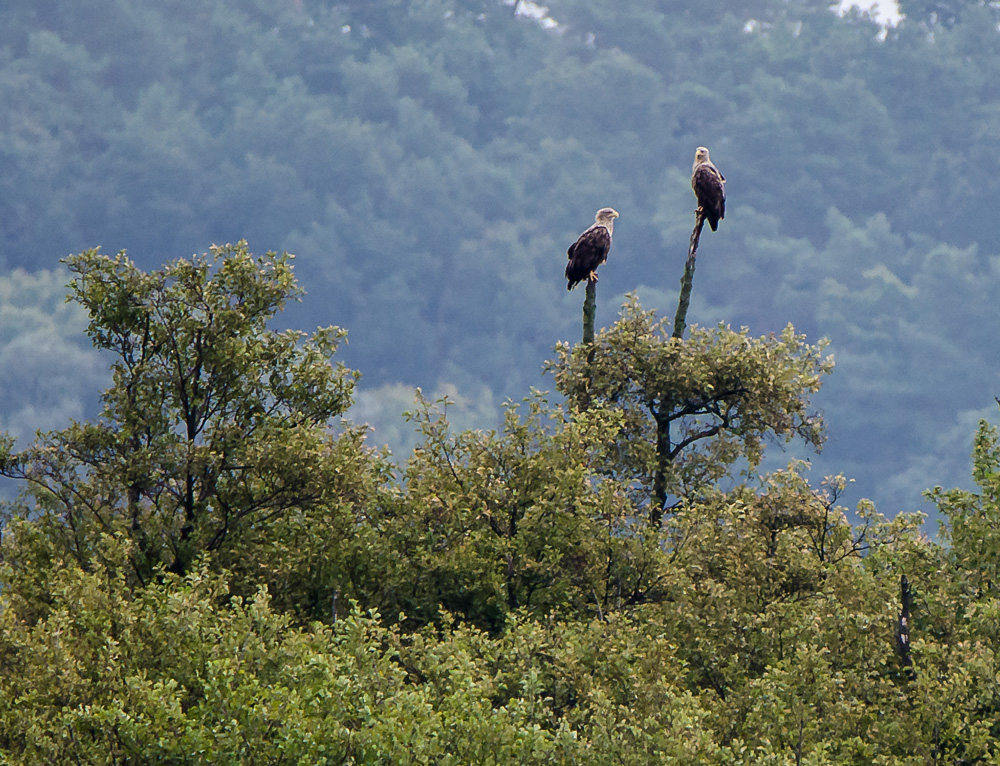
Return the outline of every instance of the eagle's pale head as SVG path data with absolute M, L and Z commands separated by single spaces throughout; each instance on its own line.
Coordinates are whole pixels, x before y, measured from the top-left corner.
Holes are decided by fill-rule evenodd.
M 618 212 L 612 208 L 606 207 L 601 209 L 596 213 L 595 222 L 601 224 L 610 224 L 616 218 L 620 217 Z
M 705 146 L 699 146 L 696 150 L 694 164 L 696 167 L 697 165 L 710 162 L 709 150 Z

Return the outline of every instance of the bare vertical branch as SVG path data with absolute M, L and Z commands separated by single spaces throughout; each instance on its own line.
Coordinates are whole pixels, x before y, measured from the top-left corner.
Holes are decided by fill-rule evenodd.
M 696 212 L 696 222 L 690 240 L 689 249 L 684 272 L 681 282 L 681 289 L 677 311 L 675 317 L 672 337 L 682 339 L 686 325 L 686 317 L 689 306 L 697 250 L 706 215 L 700 206 Z
M 586 409 L 589 405 L 589 399 L 592 386 L 592 367 L 595 355 L 595 348 L 594 344 L 595 332 L 596 297 L 596 280 L 588 279 L 586 283 L 585 301 L 583 307 L 583 345 L 587 347 L 587 378 L 586 391 L 577 403 L 580 409 Z
M 582 339 L 584 344 L 593 344 L 595 333 L 596 295 L 596 280 L 588 279 L 586 285 L 585 301 L 583 307 L 583 337 Z

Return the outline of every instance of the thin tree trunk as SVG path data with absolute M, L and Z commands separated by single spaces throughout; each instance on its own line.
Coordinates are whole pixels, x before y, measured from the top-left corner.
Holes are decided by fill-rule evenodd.
M 661 408 L 656 417 L 657 432 L 656 437 L 656 446 L 657 462 L 653 485 L 653 507 L 650 514 L 650 520 L 652 528 L 659 528 L 667 499 L 666 484 L 667 468 L 670 462 L 670 421 Z
M 586 392 L 578 403 L 581 410 L 588 409 L 592 384 L 592 367 L 595 356 L 595 348 L 594 344 L 595 332 L 596 297 L 596 281 L 588 279 L 586 283 L 585 298 L 583 309 L 583 345 L 587 347 L 587 379 Z
M 912 602 L 912 596 L 910 586 L 907 578 L 904 573 L 900 580 L 900 590 L 901 604 L 897 627 L 897 647 L 906 678 L 911 681 L 916 681 L 916 672 L 913 665 L 910 647 L 910 622 Z
M 596 291 L 596 281 L 588 279 L 586 283 L 585 301 L 583 307 L 583 344 L 592 344 L 595 336 Z
M 696 255 L 705 219 L 704 212 L 700 206 L 696 211 L 696 220 L 690 239 L 688 253 L 682 278 L 678 305 L 674 321 L 672 338 L 682 339 L 686 325 L 686 318 L 689 306 L 696 260 Z M 669 420 L 666 416 L 657 416 L 657 463 L 653 489 L 653 509 L 650 515 L 651 522 L 654 527 L 659 526 L 666 503 L 666 476 L 671 450 Z
M 678 306 L 674 322 L 672 337 L 682 339 L 686 325 L 686 317 L 689 306 L 695 265 L 696 254 L 705 219 L 704 211 L 699 207 L 696 213 L 696 222 L 690 240 L 689 249 L 684 272 L 681 282 L 681 288 Z

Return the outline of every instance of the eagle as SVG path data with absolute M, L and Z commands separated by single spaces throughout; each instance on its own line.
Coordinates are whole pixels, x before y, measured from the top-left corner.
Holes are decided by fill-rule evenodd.
M 691 184 L 698 202 L 699 210 L 703 212 L 705 218 L 708 222 L 712 231 L 717 231 L 718 222 L 724 218 L 725 212 L 725 179 L 711 161 L 709 155 L 709 150 L 702 146 L 696 149 L 692 172 Z
M 597 211 L 594 224 L 582 233 L 576 241 L 569 247 L 567 252 L 569 261 L 565 273 L 568 283 L 567 289 L 571 290 L 575 285 L 584 280 L 597 282 L 596 269 L 607 260 L 612 241 L 614 219 L 619 218 L 619 213 L 610 207 L 606 207 Z

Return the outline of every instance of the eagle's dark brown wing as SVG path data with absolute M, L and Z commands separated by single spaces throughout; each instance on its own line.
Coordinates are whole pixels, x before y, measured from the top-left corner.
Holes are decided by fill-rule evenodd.
M 583 233 L 574 244 L 570 246 L 567 252 L 569 261 L 565 273 L 568 282 L 567 290 L 571 290 L 576 284 L 587 279 L 602 263 L 606 262 L 611 245 L 611 234 L 605 226 L 596 224 Z
M 692 185 L 700 207 L 704 210 L 705 216 L 713 232 L 717 230 L 718 222 L 724 218 L 725 212 L 725 179 L 711 163 L 702 163 L 695 168 L 692 178 Z

